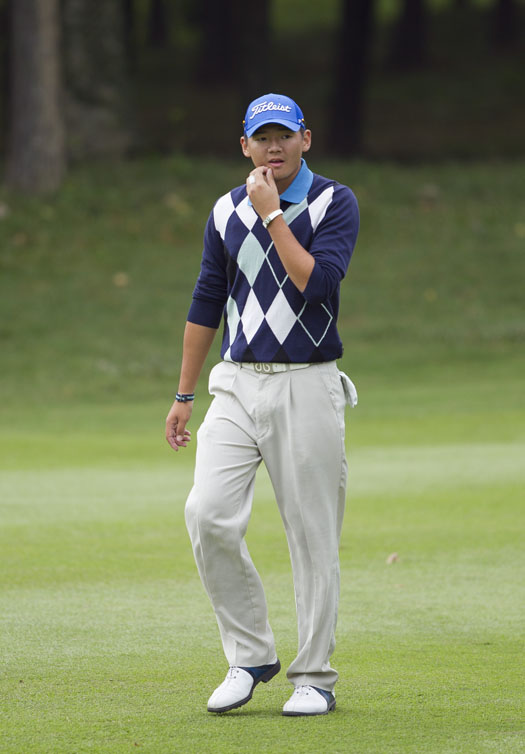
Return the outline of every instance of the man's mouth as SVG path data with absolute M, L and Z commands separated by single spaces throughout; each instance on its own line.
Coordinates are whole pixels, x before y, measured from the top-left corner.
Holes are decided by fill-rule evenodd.
M 278 167 L 284 164 L 284 160 L 278 159 L 268 160 L 268 165 L 271 167 Z

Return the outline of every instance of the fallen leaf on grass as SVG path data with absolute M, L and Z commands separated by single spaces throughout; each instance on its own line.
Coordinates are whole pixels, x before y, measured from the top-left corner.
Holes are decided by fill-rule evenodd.
M 185 216 L 189 214 L 191 210 L 191 205 L 183 198 L 179 195 L 173 192 L 165 195 L 164 198 L 164 204 L 169 208 L 179 214 Z
M 129 286 L 129 277 L 127 273 L 123 272 L 117 272 L 113 277 L 113 284 L 117 287 L 121 288 Z

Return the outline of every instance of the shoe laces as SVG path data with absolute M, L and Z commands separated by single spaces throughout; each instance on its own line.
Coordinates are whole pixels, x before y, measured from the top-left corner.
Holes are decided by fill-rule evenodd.
M 232 680 L 236 678 L 239 672 L 240 668 L 237 666 L 230 666 L 226 677 L 227 680 Z
M 294 695 L 299 696 L 305 696 L 309 694 L 311 690 L 311 686 L 309 685 L 301 685 L 296 687 L 294 691 Z

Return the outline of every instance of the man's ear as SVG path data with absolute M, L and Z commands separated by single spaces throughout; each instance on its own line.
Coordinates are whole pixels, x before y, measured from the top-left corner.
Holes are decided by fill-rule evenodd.
M 311 132 L 308 128 L 304 131 L 303 138 L 303 142 L 302 151 L 305 152 L 309 151 L 309 150 L 311 146 Z
M 243 135 L 240 138 L 240 142 L 242 151 L 244 156 L 249 158 L 251 156 L 250 153 L 248 142 L 248 138 Z

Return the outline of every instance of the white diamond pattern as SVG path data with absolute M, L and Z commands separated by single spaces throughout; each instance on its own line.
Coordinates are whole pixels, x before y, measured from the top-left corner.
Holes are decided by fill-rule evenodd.
M 324 217 L 326 211 L 332 200 L 334 190 L 332 185 L 326 189 L 309 205 L 308 209 L 312 226 L 314 232 L 321 221 Z
M 226 307 L 227 314 L 227 318 L 229 334 L 229 339 L 230 345 L 233 343 L 237 333 L 240 318 L 237 305 L 234 299 L 230 296 L 228 299 Z
M 237 206 L 235 211 L 245 226 L 250 230 L 252 229 L 255 224 L 257 220 L 258 216 L 254 209 L 248 203 L 248 196 L 246 196 L 244 200 Z
M 227 223 L 231 215 L 235 210 L 232 198 L 229 192 L 218 199 L 213 210 L 213 215 L 215 227 L 224 242 Z
M 241 317 L 242 326 L 244 334 L 248 343 L 250 343 L 264 320 L 264 313 L 252 288 L 249 294 L 243 311 Z
M 281 345 L 285 340 L 297 320 L 297 316 L 290 306 L 282 290 L 279 290 L 266 314 L 266 320 L 273 333 Z

